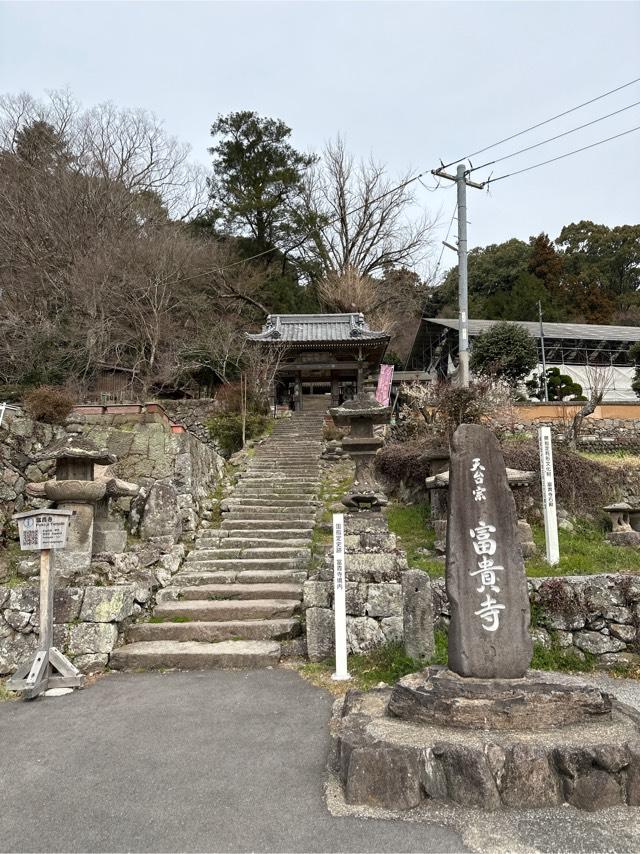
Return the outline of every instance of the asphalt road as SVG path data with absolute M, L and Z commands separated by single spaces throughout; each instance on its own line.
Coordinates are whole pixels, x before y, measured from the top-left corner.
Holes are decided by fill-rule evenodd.
M 323 795 L 331 697 L 285 669 L 245 672 L 112 674 L 72 696 L 0 703 L 0 851 L 261 852 L 444 852 L 465 850 L 459 834 L 435 822 L 415 823 L 329 814 Z

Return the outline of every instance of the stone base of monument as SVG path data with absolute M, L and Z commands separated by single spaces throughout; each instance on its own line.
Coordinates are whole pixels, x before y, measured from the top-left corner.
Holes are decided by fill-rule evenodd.
M 606 537 L 608 541 L 615 545 L 624 546 L 640 547 L 640 531 L 629 530 L 627 531 L 615 531 L 607 533 Z
M 445 668 L 433 667 L 400 680 L 395 687 L 364 693 L 350 690 L 343 702 L 338 701 L 332 724 L 334 747 L 331 763 L 343 783 L 346 802 L 404 811 L 430 800 L 489 810 L 517 807 L 530 809 L 555 806 L 567 803 L 581 809 L 596 810 L 617 805 L 640 805 L 640 714 L 575 677 L 531 671 L 522 679 L 504 680 L 463 679 Z

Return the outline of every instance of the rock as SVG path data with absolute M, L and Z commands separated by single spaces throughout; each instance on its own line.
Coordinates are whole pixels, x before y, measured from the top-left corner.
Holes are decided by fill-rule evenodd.
M 367 611 L 366 609 L 367 605 L 368 591 L 369 587 L 366 583 L 350 582 L 346 582 L 345 591 L 346 611 L 348 615 L 357 616 L 367 616 Z
M 347 616 L 346 626 L 347 646 L 350 653 L 355 654 L 365 653 L 378 646 L 384 644 L 385 638 L 377 621 L 369 617 L 351 617 Z
M 432 752 L 441 761 L 447 785 L 448 798 L 456 803 L 468 807 L 477 807 L 490 810 L 498 809 L 502 803 L 495 782 L 483 753 L 479 750 L 466 746 L 435 744 Z
M 27 634 L 14 632 L 7 626 L 7 634 L 0 633 L 0 675 L 13 674 L 17 668 L 19 664 L 31 658 L 36 651 L 38 640 L 36 634 L 32 632 Z
M 640 747 L 630 747 L 630 762 L 627 774 L 627 801 L 630 806 L 640 806 Z
M 492 430 L 479 425 L 464 424 L 457 429 L 452 440 L 450 471 L 446 582 L 451 608 L 451 623 L 449 629 L 449 668 L 464 677 L 499 678 L 517 678 L 523 676 L 531 660 L 532 642 L 529 633 L 529 598 L 524 566 L 519 545 L 516 510 L 498 440 Z
M 20 611 L 7 609 L 3 611 L 3 617 L 5 621 L 14 631 L 22 633 L 27 633 L 33 630 L 33 626 L 30 625 L 31 613 L 26 611 Z
M 640 547 L 640 531 L 630 530 L 632 531 L 616 531 L 607 533 L 606 537 L 608 541 L 615 545 L 622 546 Z
M 615 638 L 608 637 L 598 632 L 586 631 L 579 631 L 574 634 L 573 639 L 574 645 L 584 652 L 596 655 L 600 655 L 604 653 L 618 652 L 626 648 L 625 643 Z
M 345 790 L 345 798 L 348 803 L 364 804 L 390 809 L 406 810 L 417 806 L 421 800 L 420 782 L 421 772 L 416 752 L 399 747 L 389 748 L 363 747 L 354 749 L 350 754 Z
M 109 657 L 108 653 L 92 653 L 94 654 L 79 655 L 74 658 L 74 665 L 81 671 L 86 674 L 101 672 L 105 669 L 108 663 Z
M 86 587 L 85 594 L 79 618 L 85 622 L 99 623 L 120 622 L 133 614 L 134 604 L 134 587 L 130 585 L 108 587 Z
M 403 619 L 399 616 L 395 616 L 393 617 L 384 617 L 380 622 L 380 624 L 386 643 L 401 643 L 403 639 Z
M 84 588 L 56 588 L 54 592 L 54 619 L 55 623 L 67 623 L 75 621 L 79 618 L 81 608 L 84 596 Z
M 306 620 L 308 655 L 310 661 L 315 662 L 321 661 L 333 655 L 335 647 L 334 642 L 334 615 L 332 610 L 323 608 L 311 607 L 306 610 Z
M 182 533 L 182 523 L 178 505 L 176 488 L 171 483 L 158 481 L 151 488 L 147 497 L 140 525 L 140 534 L 142 538 L 148 540 L 153 537 L 160 537 L 169 536 L 174 542 L 178 540 Z
M 433 656 L 435 649 L 433 621 L 433 595 L 429 576 L 421 570 L 408 570 L 402 573 L 403 632 L 405 653 L 410 657 L 417 660 L 428 660 Z
M 526 809 L 530 809 L 554 806 L 560 803 L 562 799 L 558 781 L 550 765 L 545 751 L 538 747 L 522 744 L 516 744 L 507 753 L 503 772 L 499 784 L 500 794 L 505 805 Z
M 304 603 L 306 608 L 314 607 L 331 608 L 333 589 L 331 582 L 313 581 L 305 581 L 303 587 L 303 597 Z
M 562 519 L 558 524 L 558 528 L 565 531 L 570 533 L 574 532 L 575 528 L 572 522 L 567 519 Z
M 551 648 L 551 638 L 549 634 L 545 629 L 541 628 L 534 627 L 530 629 L 530 635 L 533 642 L 542 645 L 546 649 Z
M 533 542 L 533 534 L 532 529 L 528 522 L 524 520 L 519 519 L 517 522 L 518 536 L 520 544 Z
M 366 611 L 369 616 L 376 617 L 382 617 L 399 616 L 402 612 L 402 588 L 400 584 L 394 583 L 382 583 L 368 585 L 368 600 L 366 606 Z
M 118 635 L 117 626 L 111 623 L 82 623 L 70 627 L 68 651 L 71 655 L 81 655 L 95 653 L 109 653 L 114 648 Z
M 571 647 L 573 644 L 573 634 L 568 631 L 557 630 L 555 633 L 555 637 L 558 645 L 561 649 L 565 649 Z
M 613 623 L 609 624 L 609 629 L 612 636 L 626 643 L 632 643 L 636 640 L 637 631 L 636 627 L 632 625 L 628 625 Z

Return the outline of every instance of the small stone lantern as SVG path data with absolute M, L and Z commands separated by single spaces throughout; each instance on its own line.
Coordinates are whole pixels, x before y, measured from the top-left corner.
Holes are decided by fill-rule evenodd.
M 350 426 L 350 434 L 342 440 L 343 449 L 354 460 L 356 468 L 355 479 L 351 489 L 342 499 L 342 503 L 348 508 L 365 509 L 377 509 L 389 503 L 376 479 L 374 470 L 375 456 L 383 444 L 383 439 L 376 437 L 373 430 L 374 425 L 389 423 L 391 408 L 383 405 L 370 395 L 361 392 L 355 399 L 347 401 L 340 406 L 329 410 L 336 426 Z
M 56 571 L 63 577 L 70 577 L 89 570 L 93 548 L 93 535 L 95 504 L 105 497 L 108 485 L 106 480 L 95 481 L 95 465 L 112 465 L 118 459 L 105 449 L 100 449 L 90 440 L 82 436 L 74 435 L 53 444 L 33 457 L 34 462 L 53 459 L 56 463 L 56 478 L 38 485 L 46 498 L 55 502 L 59 508 L 72 511 L 72 515 L 66 548 L 56 555 Z

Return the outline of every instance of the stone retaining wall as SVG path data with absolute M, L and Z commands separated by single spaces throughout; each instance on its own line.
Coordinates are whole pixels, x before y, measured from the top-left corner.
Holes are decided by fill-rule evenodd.
M 379 513 L 345 514 L 346 609 L 347 613 L 347 646 L 350 653 L 363 653 L 383 644 L 402 640 L 403 633 L 402 571 L 407 569 L 406 556 L 397 546 L 395 535 L 389 532 L 384 514 Z M 311 573 L 309 579 L 304 585 L 304 606 L 306 610 L 307 648 L 310 661 L 320 661 L 334 654 L 333 557 L 329 550 L 319 569 Z
M 535 640 L 549 647 L 554 639 L 560 646 L 581 656 L 585 653 L 596 655 L 601 666 L 609 666 L 628 660 L 628 653 L 640 653 L 640 576 L 620 573 L 610 574 L 528 579 L 529 596 L 532 610 L 532 635 Z M 444 579 L 432 579 L 435 626 L 444 627 L 448 625 L 450 614 Z
M 54 597 L 54 645 L 68 656 L 79 669 L 87 673 L 101 671 L 108 665 L 109 657 L 127 625 L 146 608 L 153 594 L 152 588 L 141 583 L 128 585 L 73 587 L 56 589 Z M 0 675 L 12 674 L 20 663 L 34 654 L 37 647 L 39 631 L 39 588 L 31 586 L 10 587 L 0 586 Z

